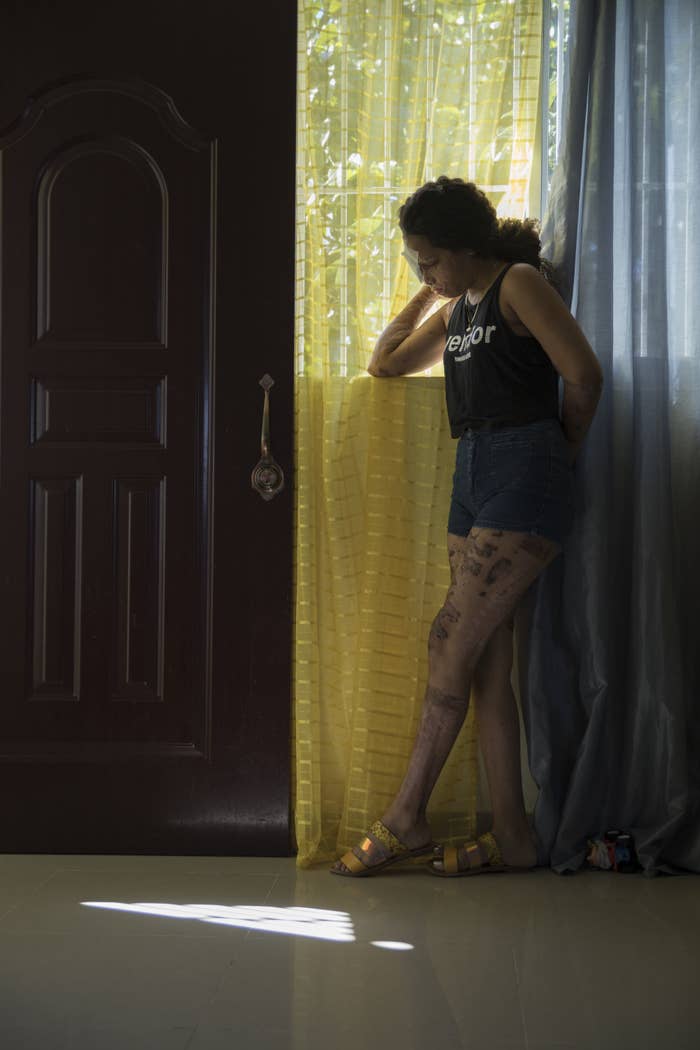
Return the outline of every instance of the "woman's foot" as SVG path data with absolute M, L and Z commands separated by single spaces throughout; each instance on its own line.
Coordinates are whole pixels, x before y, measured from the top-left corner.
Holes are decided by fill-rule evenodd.
M 432 839 L 429 825 L 424 818 L 412 822 L 400 816 L 393 815 L 388 810 L 380 822 L 391 835 L 373 834 L 374 824 L 369 834 L 352 848 L 352 852 L 366 869 L 385 864 L 396 848 L 395 842 L 392 847 L 392 836 L 410 851 L 417 851 L 423 849 L 428 853 L 432 844 Z M 342 860 L 337 860 L 329 870 L 333 873 L 343 875 L 352 875 L 353 873 Z
M 507 867 L 530 868 L 537 865 L 537 853 L 536 840 L 529 827 L 515 831 L 501 831 L 492 828 L 491 833 L 494 837 L 500 850 L 503 862 Z M 477 841 L 478 850 L 471 849 L 467 851 L 463 848 L 458 849 L 458 867 L 460 871 L 470 869 L 489 868 L 488 854 L 483 844 Z M 435 870 L 442 871 L 444 867 L 441 857 L 443 847 L 439 846 L 431 863 Z

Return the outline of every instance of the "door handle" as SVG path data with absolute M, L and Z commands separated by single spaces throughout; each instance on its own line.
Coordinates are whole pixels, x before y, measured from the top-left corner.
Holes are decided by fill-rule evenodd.
M 260 496 L 267 501 L 273 499 L 284 487 L 284 475 L 282 469 L 272 457 L 270 447 L 270 414 L 269 391 L 275 382 L 269 374 L 265 374 L 259 382 L 264 390 L 264 401 L 261 440 L 261 459 L 253 470 L 251 477 L 252 488 L 259 492 Z

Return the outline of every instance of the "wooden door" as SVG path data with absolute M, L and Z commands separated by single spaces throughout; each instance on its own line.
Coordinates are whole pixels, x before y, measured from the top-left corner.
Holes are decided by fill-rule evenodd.
M 269 3 L 264 14 L 207 0 L 191 5 L 127 0 L 110 11 L 76 0 L 56 5 L 27 0 L 0 13 L 1 304 L 0 361 L 0 852 L 289 853 L 293 334 L 295 4 Z M 264 374 L 276 380 L 271 392 L 272 452 L 286 474 L 286 487 L 267 501 L 250 484 L 259 457 Z

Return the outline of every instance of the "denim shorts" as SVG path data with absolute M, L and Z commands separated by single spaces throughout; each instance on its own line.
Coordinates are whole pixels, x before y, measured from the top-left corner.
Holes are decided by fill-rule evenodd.
M 568 461 L 568 446 L 559 419 L 544 419 L 529 424 L 486 431 L 466 430 L 458 442 L 448 529 L 449 533 L 466 536 L 472 527 L 487 527 L 542 536 L 561 544 L 571 530 L 575 514 L 575 485 L 573 471 Z

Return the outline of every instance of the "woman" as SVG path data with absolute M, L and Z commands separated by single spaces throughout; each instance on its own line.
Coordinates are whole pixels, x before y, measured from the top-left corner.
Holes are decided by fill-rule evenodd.
M 459 440 L 447 532 L 452 585 L 430 631 L 428 681 L 420 726 L 405 778 L 393 802 L 360 843 L 332 866 L 331 873 L 353 877 L 370 875 L 408 857 L 431 856 L 430 871 L 439 876 L 529 870 L 537 864 L 536 844 L 526 815 L 521 787 L 519 718 L 511 683 L 513 617 L 520 598 L 560 551 L 573 522 L 574 500 L 572 465 L 594 414 L 603 386 L 602 368 L 579 326 L 546 278 L 535 222 L 498 221 L 493 206 L 475 184 L 443 176 L 417 190 L 401 207 L 399 217 L 407 254 L 418 267 L 425 285 L 380 336 L 367 370 L 375 377 L 390 377 L 422 371 L 444 359 L 447 406 L 452 436 Z M 474 696 L 480 744 L 488 777 L 494 821 L 491 831 L 458 849 L 433 845 L 426 815 L 428 800 L 467 714 L 470 694 Z M 442 296 L 450 300 L 421 325 L 427 310 Z M 563 378 L 564 395 L 560 422 L 558 403 L 558 376 Z

